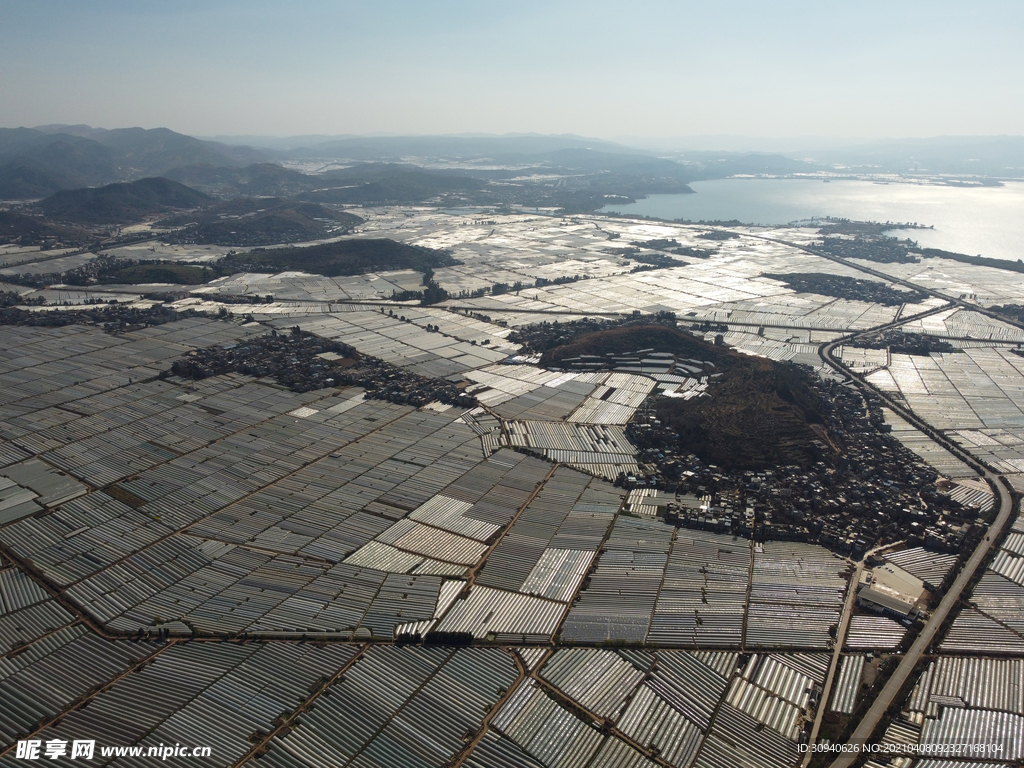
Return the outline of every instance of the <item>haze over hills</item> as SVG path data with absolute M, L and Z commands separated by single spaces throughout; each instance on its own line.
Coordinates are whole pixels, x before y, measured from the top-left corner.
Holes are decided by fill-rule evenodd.
M 872 167 L 899 173 L 945 173 L 979 175 L 1007 178 L 1024 176 L 1024 136 L 941 136 L 921 139 L 897 139 L 869 142 L 815 153 L 823 162 Z
M 36 128 L 0 129 L 0 199 L 27 199 L 43 197 L 60 190 L 94 186 L 154 176 L 165 176 L 203 187 L 222 187 L 249 194 L 294 194 L 317 186 L 270 164 L 285 159 L 339 159 L 352 162 L 391 161 L 410 156 L 433 158 L 485 159 L 550 166 L 555 159 L 544 154 L 570 149 L 581 150 L 596 147 L 620 155 L 642 157 L 644 152 L 599 140 L 554 136 L 476 137 L 363 137 L 316 143 L 285 152 L 201 140 L 163 128 L 151 129 L 132 128 L 109 130 L 80 125 L 49 125 Z
M 202 164 L 189 165 L 176 168 L 166 173 L 165 177 L 219 197 L 246 196 L 293 196 L 321 186 L 315 177 L 271 163 L 258 163 L 243 167 Z
M 0 210 L 0 242 L 5 243 L 24 242 L 28 243 L 51 242 L 83 243 L 93 239 L 92 233 L 76 225 L 58 224 L 39 216 L 30 216 L 19 212 Z
M 946 183 L 999 184 L 1001 179 L 1024 177 L 1024 137 L 947 137 L 868 142 L 853 146 L 817 147 L 816 158 L 794 152 L 685 151 L 667 153 L 574 135 L 476 135 L 335 137 L 312 136 L 281 139 L 279 145 L 307 143 L 285 151 L 198 139 L 163 128 L 100 129 L 84 125 L 47 125 L 34 128 L 0 129 L 0 200 L 45 200 L 33 207 L 15 206 L 2 236 L 5 241 L 52 246 L 84 243 L 89 238 L 80 227 L 116 227 L 175 210 L 187 210 L 219 201 L 243 199 L 251 211 L 242 218 L 214 213 L 197 220 L 182 242 L 251 245 L 296 242 L 354 225 L 337 219 L 337 207 L 418 204 L 542 208 L 569 214 L 590 212 L 652 195 L 690 193 L 692 182 L 740 176 L 787 176 L 816 173 L 871 176 L 886 172 L 934 179 L 948 174 Z M 296 204 L 336 207 L 329 215 L 301 211 Z M 41 214 L 53 221 L 33 224 Z
M 257 147 L 288 150 L 294 157 L 341 157 L 355 159 L 398 159 L 409 156 L 430 157 L 451 156 L 463 158 L 514 155 L 533 155 L 565 149 L 597 149 L 610 152 L 641 153 L 645 151 L 607 140 L 573 135 L 510 134 L 500 135 L 462 134 L 458 135 L 394 136 L 307 136 L 273 139 L 266 137 L 222 137 L 225 144 L 242 143 Z
M 150 129 L 132 128 L 111 130 L 95 129 L 84 126 L 45 126 L 40 129 L 0 129 L 0 199 L 20 199 L 44 197 L 59 190 L 99 185 L 159 175 L 178 167 L 203 163 L 218 166 L 243 166 L 269 158 L 269 153 L 202 141 L 164 128 Z
M 123 155 L 129 162 L 136 161 L 143 170 L 149 167 L 157 168 L 179 163 L 182 156 L 194 155 L 198 162 L 211 161 L 223 162 L 225 156 L 240 165 L 269 157 L 267 151 L 203 140 L 164 128 L 145 129 L 136 127 L 117 129 L 94 128 L 86 125 L 67 126 L 61 125 L 49 125 L 33 129 L 49 135 L 70 135 L 93 140 Z
M 209 196 L 176 182 L 159 177 L 142 179 L 134 182 L 110 184 L 102 187 L 60 191 L 48 197 L 33 207 L 48 216 L 59 221 L 86 224 L 130 223 L 141 220 L 147 216 L 176 209 L 189 209 L 213 201 Z
M 491 157 L 507 162 L 519 155 L 532 157 L 572 149 L 589 149 L 611 154 L 667 156 L 687 162 L 721 161 L 723 173 L 730 162 L 744 167 L 739 172 L 785 173 L 809 170 L 808 166 L 840 165 L 897 173 L 919 172 L 1017 176 L 1024 172 L 1024 136 L 1008 135 L 984 136 L 946 136 L 875 139 L 809 136 L 785 137 L 730 136 L 654 137 L 632 136 L 609 140 L 570 135 L 548 136 L 529 134 L 486 135 L 466 134 L 446 136 L 300 136 L 279 138 L 260 136 L 217 136 L 216 141 L 231 145 L 246 145 L 276 150 L 295 158 L 399 159 L 405 157 Z
M 81 125 L 0 131 L 0 200 L 43 198 L 61 190 L 84 189 L 160 176 L 220 198 L 271 196 L 336 205 L 408 204 L 445 198 L 454 203 L 497 205 L 517 204 L 576 212 L 599 209 L 609 199 L 628 200 L 654 193 L 690 192 L 687 183 L 694 170 L 676 161 L 602 141 L 572 136 L 491 136 L 377 137 L 334 140 L 287 153 L 201 141 L 166 129 L 103 130 Z M 109 207 L 91 214 L 75 214 L 77 222 L 124 223 L 129 209 L 116 213 Z M 296 168 L 278 165 L 290 159 Z M 306 174 L 295 169 L 320 171 Z
M 760 154 L 825 167 L 841 166 L 845 169 L 865 172 L 955 174 L 990 176 L 1000 178 L 1019 178 L 1024 176 L 1024 136 L 1012 135 L 990 136 L 943 136 L 870 140 L 864 139 L 808 136 L 787 138 L 742 136 L 644 137 L 624 137 L 619 141 L 659 154 L 665 154 L 684 162 L 747 157 Z
M 696 137 L 689 148 L 686 139 L 644 140 L 643 149 L 605 140 L 572 135 L 304 136 L 270 140 L 265 137 L 222 137 L 224 141 L 202 140 L 163 128 L 100 129 L 84 125 L 47 125 L 34 128 L 0 129 L 0 200 L 41 198 L 59 191 L 162 175 L 213 194 L 293 196 L 332 186 L 342 177 L 383 186 L 361 191 L 338 203 L 408 202 L 452 189 L 473 188 L 472 182 L 406 180 L 420 192 L 395 194 L 383 179 L 394 177 L 399 171 L 385 166 L 406 165 L 405 172 L 437 173 L 444 168 L 462 169 L 465 176 L 487 179 L 505 169 L 526 173 L 592 174 L 584 188 L 595 194 L 633 197 L 650 193 L 687 191 L 682 187 L 692 181 L 740 175 L 782 175 L 830 170 L 867 173 L 956 174 L 1000 179 L 1024 175 L 1024 136 L 943 137 L 850 143 L 804 139 L 784 140 L 726 137 L 716 139 Z M 313 178 L 278 165 L 292 163 L 304 169 L 316 162 L 366 164 L 363 175 L 353 171 Z M 238 143 L 242 138 L 272 146 L 255 148 Z

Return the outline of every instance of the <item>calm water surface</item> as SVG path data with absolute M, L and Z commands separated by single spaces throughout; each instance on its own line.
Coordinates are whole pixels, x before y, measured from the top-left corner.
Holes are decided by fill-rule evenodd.
M 1003 187 L 967 188 L 896 183 L 882 184 L 866 181 L 833 181 L 826 183 L 819 180 L 735 178 L 691 183 L 696 195 L 655 195 L 632 204 L 607 205 L 604 211 L 652 216 L 667 219 L 710 220 L 737 220 L 747 223 L 778 225 L 811 218 L 829 216 L 872 221 L 914 222 L 934 226 L 935 230 L 905 230 L 893 234 L 917 240 L 922 246 L 1009 260 L 1024 258 L 1024 182 L 1009 182 Z

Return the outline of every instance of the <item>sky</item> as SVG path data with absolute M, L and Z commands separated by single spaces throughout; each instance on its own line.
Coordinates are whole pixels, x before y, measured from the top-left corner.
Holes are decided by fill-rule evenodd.
M 860 0 L 851 3 L 719 0 L 657 2 L 388 0 L 278 2 L 273 0 L 0 0 L 0 127 L 82 123 L 102 127 L 164 127 L 195 135 L 567 133 L 604 138 L 714 136 L 885 138 L 910 136 L 1024 134 L 1024 3 L 1017 0 Z

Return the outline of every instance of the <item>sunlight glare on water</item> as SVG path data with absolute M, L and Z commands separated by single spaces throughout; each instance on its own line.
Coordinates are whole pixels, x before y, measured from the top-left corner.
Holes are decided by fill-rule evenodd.
M 691 183 L 696 194 L 678 195 L 655 195 L 628 205 L 616 204 L 605 207 L 604 211 L 686 220 L 738 220 L 745 223 L 780 225 L 809 218 L 830 216 L 860 220 L 910 222 L 935 226 L 934 230 L 901 231 L 895 234 L 916 240 L 923 246 L 988 257 L 1013 260 L 1024 257 L 1024 182 L 1007 182 L 1003 187 L 962 187 L 901 183 L 882 184 L 869 181 L 835 180 L 732 178 Z

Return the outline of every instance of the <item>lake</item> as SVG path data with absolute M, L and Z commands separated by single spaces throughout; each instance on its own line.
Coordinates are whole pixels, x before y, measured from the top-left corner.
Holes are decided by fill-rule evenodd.
M 691 183 L 696 194 L 674 195 L 654 195 L 631 204 L 615 204 L 604 207 L 603 211 L 650 216 L 666 219 L 709 220 L 738 220 L 745 223 L 777 225 L 825 216 L 874 221 L 913 222 L 934 226 L 935 230 L 906 230 L 893 233 L 918 241 L 920 245 L 974 255 L 1013 260 L 1024 258 L 1024 182 L 1009 182 L 1001 187 L 957 187 L 902 183 L 883 184 L 856 180 L 835 180 L 732 178 Z

